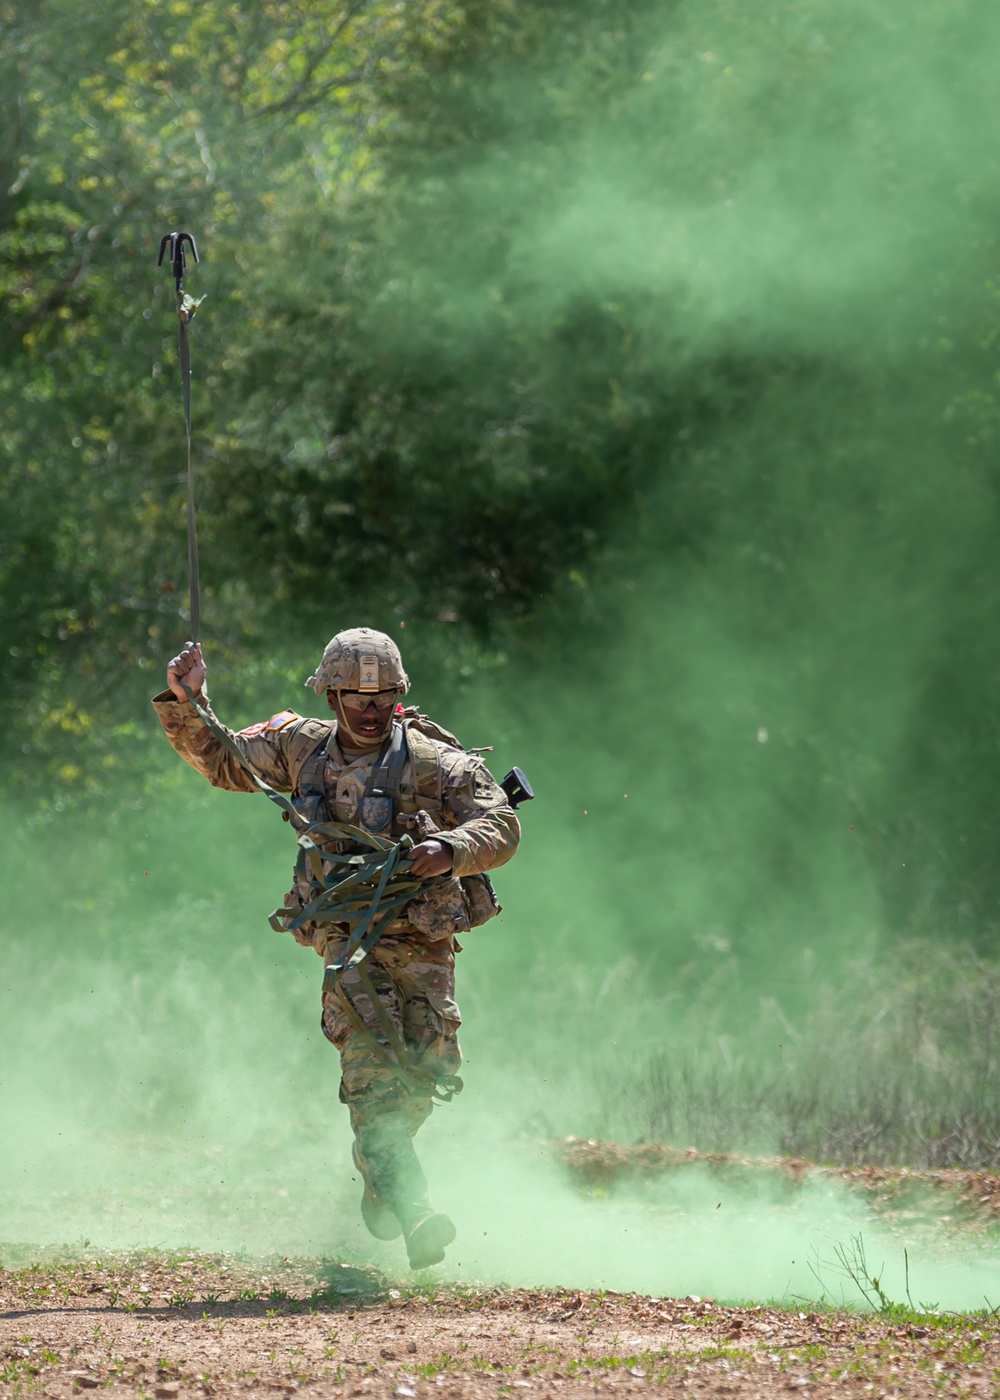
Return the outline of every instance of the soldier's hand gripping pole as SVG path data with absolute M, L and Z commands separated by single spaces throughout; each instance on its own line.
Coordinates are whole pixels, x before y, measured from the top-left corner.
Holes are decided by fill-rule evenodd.
M 183 284 L 186 265 L 186 245 L 196 264 L 200 261 L 194 238 L 189 233 L 176 231 L 162 237 L 157 266 L 162 266 L 166 253 L 175 279 L 179 333 L 179 359 L 186 430 L 187 458 L 187 516 L 191 636 L 194 641 L 200 641 L 200 594 L 191 435 L 190 349 L 187 328 L 203 298 L 195 299 L 185 293 Z

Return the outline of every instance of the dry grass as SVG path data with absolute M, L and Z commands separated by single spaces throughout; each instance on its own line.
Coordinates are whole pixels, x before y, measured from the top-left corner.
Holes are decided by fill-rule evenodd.
M 702 1152 L 760 1152 L 848 1166 L 906 1166 L 918 1169 L 1000 1170 L 1000 965 L 975 956 L 911 943 L 901 948 L 890 966 L 858 965 L 798 1020 L 784 1014 L 780 1028 L 763 1023 L 735 1049 L 732 1037 L 690 1036 L 687 1045 L 655 1054 L 625 1083 L 618 1072 L 603 1074 L 590 1135 L 622 1141 L 690 1144 Z

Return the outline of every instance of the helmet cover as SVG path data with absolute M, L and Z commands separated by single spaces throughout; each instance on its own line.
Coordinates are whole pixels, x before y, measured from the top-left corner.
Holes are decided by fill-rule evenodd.
M 392 689 L 408 692 L 410 685 L 397 644 L 385 633 L 370 628 L 363 627 L 344 630 L 331 639 L 315 672 L 304 683 L 320 695 L 329 689 L 342 689 L 369 692 Z

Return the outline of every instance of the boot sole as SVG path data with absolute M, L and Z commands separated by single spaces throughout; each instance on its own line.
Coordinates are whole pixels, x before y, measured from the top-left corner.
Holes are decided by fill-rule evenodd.
M 457 1231 L 451 1219 L 443 1214 L 432 1214 L 414 1226 L 405 1239 L 410 1267 L 415 1270 L 430 1267 L 443 1261 L 445 1256 L 445 1248 L 453 1242 L 456 1237 Z

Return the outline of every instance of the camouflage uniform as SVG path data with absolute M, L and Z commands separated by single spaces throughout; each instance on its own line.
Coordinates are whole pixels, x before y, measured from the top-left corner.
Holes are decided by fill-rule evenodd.
M 479 758 L 408 728 L 408 748 L 390 829 L 396 834 L 409 828 L 417 841 L 431 834 L 452 848 L 452 877 L 405 908 L 364 961 L 365 975 L 414 1065 L 431 1072 L 420 1080 L 456 1073 L 462 1060 L 457 1035 L 461 1017 L 454 996 L 455 933 L 470 928 L 469 899 L 460 880 L 497 867 L 514 856 L 520 833 L 518 821 L 505 796 Z M 389 1204 L 405 1230 L 427 1205 L 426 1185 L 410 1139 L 431 1111 L 431 1087 L 406 1087 L 372 1050 L 371 1037 L 392 1057 L 392 1050 L 357 968 L 342 975 L 342 984 L 368 1035 L 359 1033 L 335 992 L 323 993 L 322 1033 L 340 1050 L 342 1075 L 340 1097 L 349 1108 L 355 1139 L 355 1159 L 373 1199 Z M 337 740 L 337 720 L 304 718 L 288 711 L 231 736 L 251 769 L 277 791 L 295 795 L 305 765 L 319 752 L 328 819 L 388 831 L 370 820 L 362 794 L 379 752 L 345 753 Z M 215 786 L 238 792 L 259 792 L 251 777 L 204 723 L 191 703 L 178 701 L 169 690 L 154 697 L 155 710 L 171 744 L 184 759 Z M 293 935 L 331 964 L 346 945 L 346 925 L 306 924 Z M 295 886 L 284 898 L 284 911 L 290 917 L 303 908 L 307 892 Z

